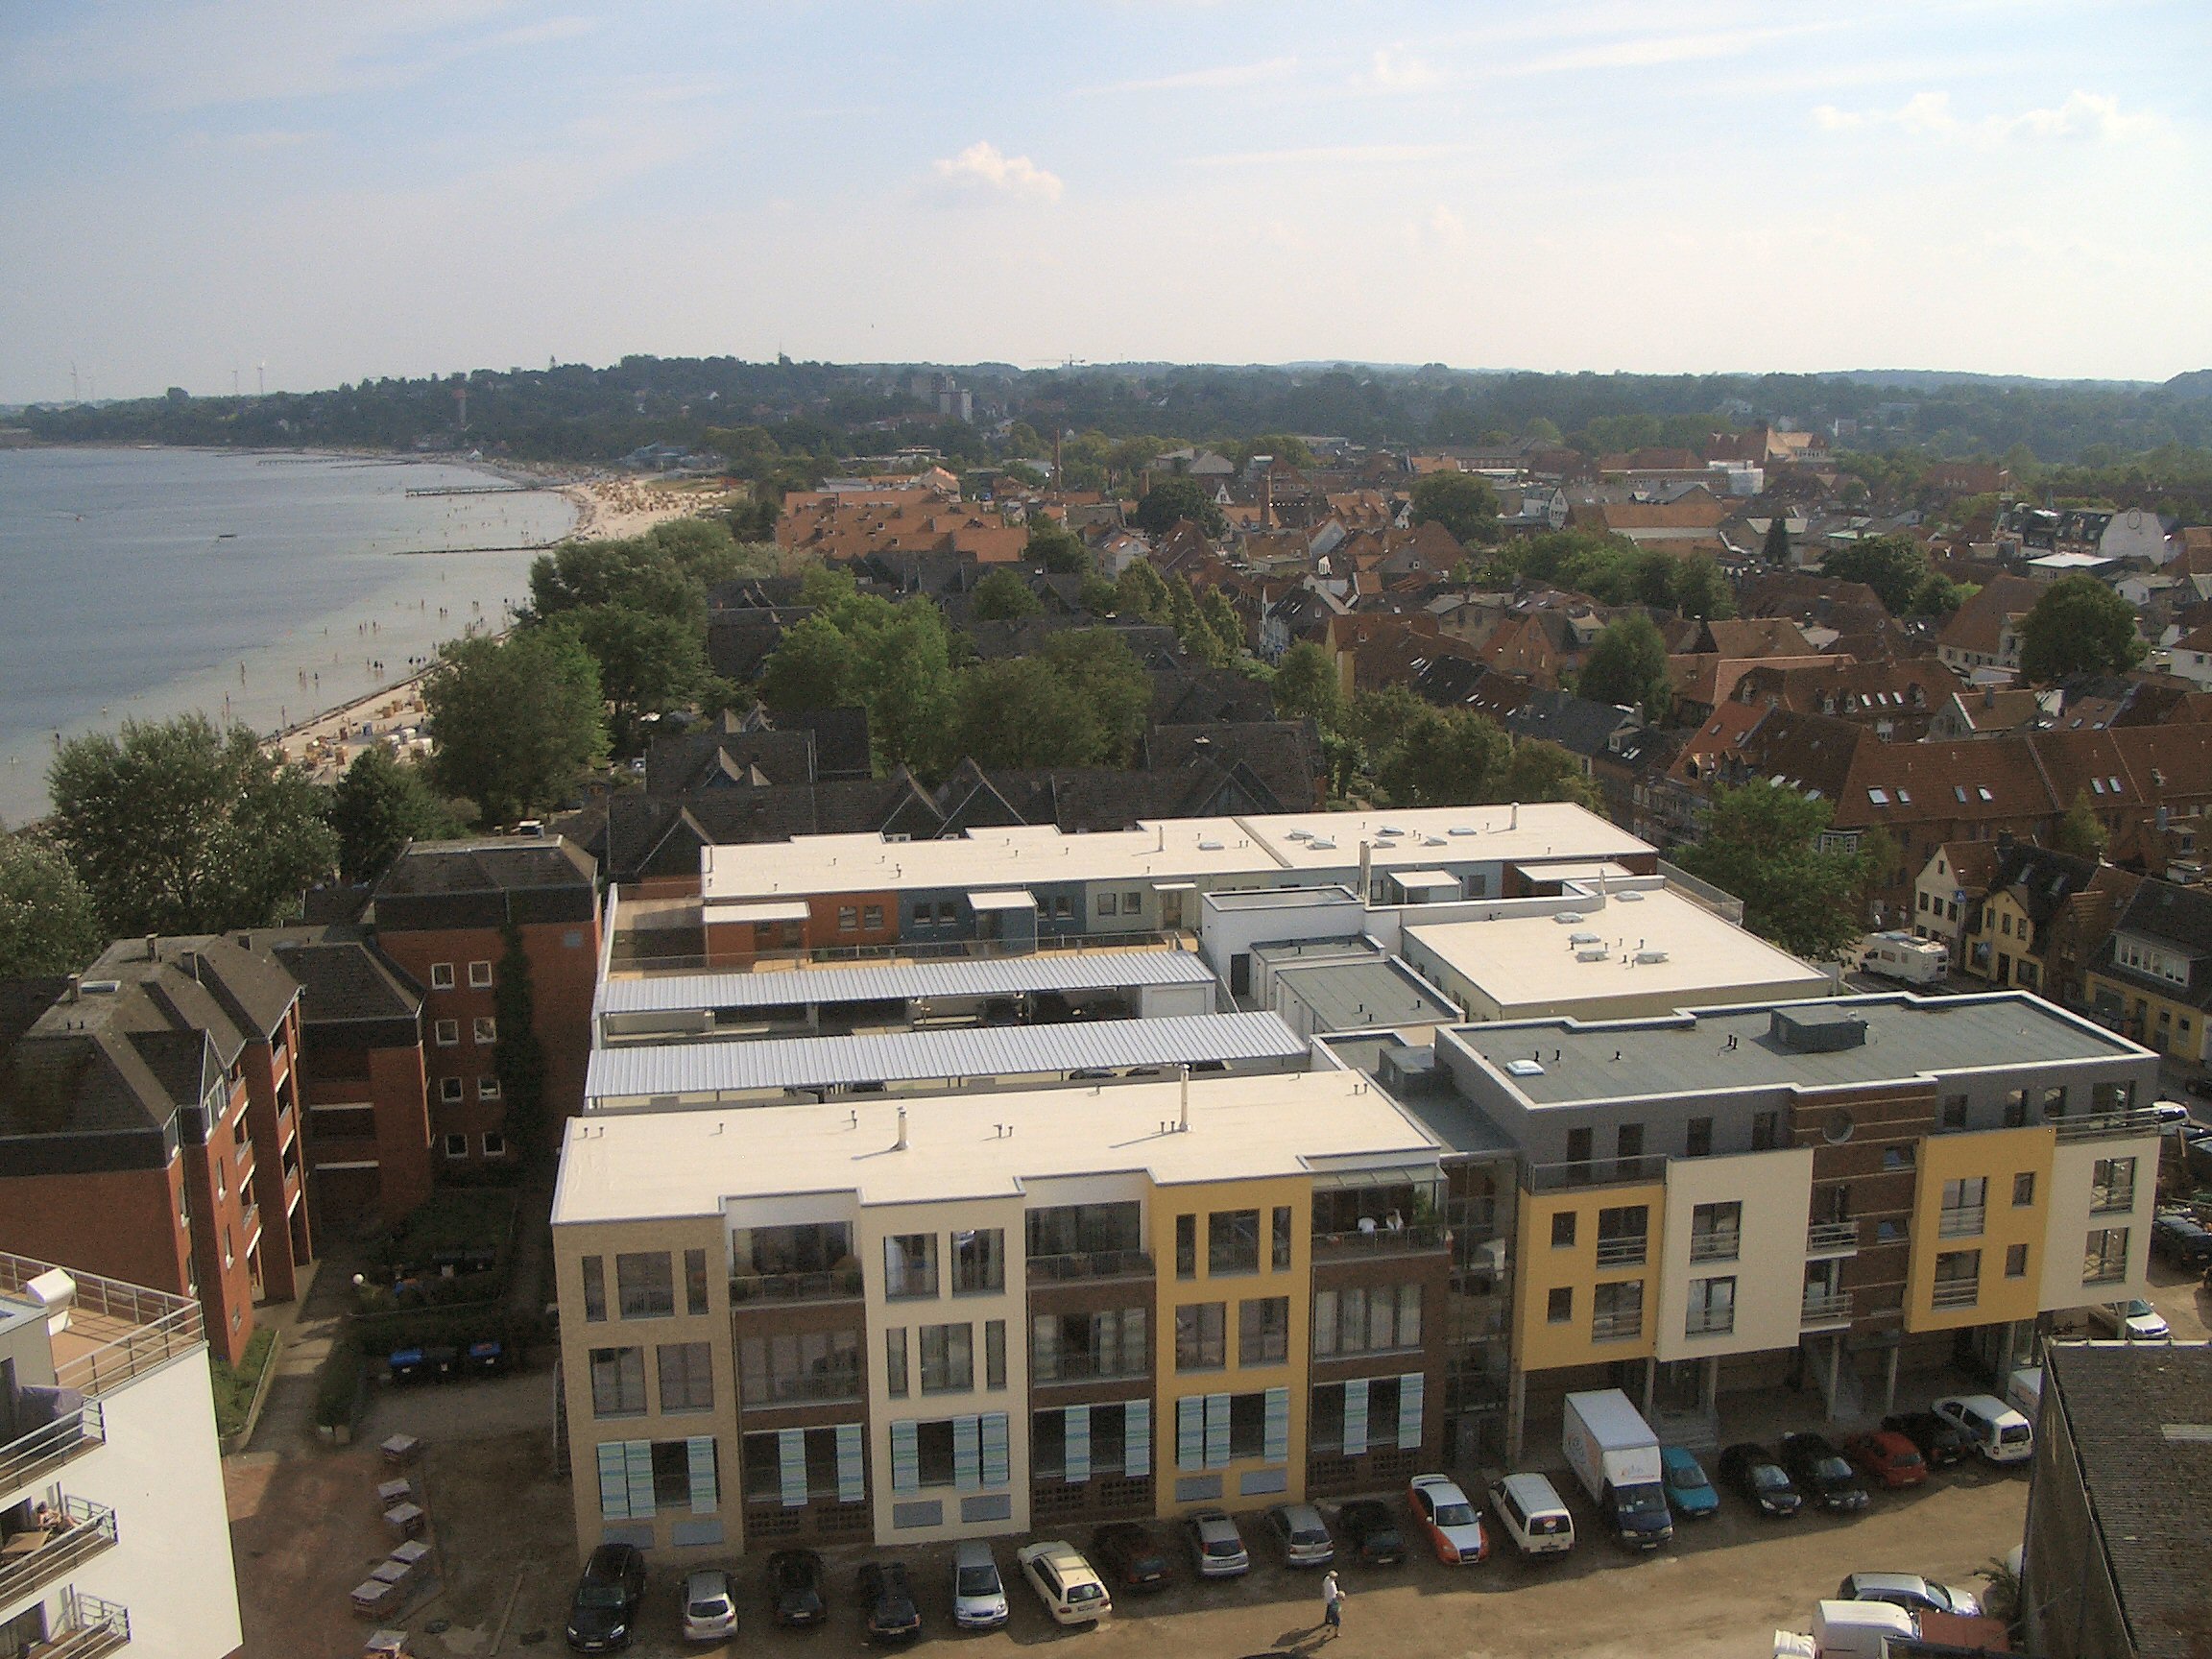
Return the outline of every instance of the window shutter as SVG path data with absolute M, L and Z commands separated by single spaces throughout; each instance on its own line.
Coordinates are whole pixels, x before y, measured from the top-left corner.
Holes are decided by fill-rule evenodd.
M 835 1430 L 838 1488 L 837 1496 L 840 1503 L 857 1503 L 865 1501 L 865 1452 L 862 1427 L 856 1424 L 839 1425 Z
M 1010 1482 L 1010 1421 L 1008 1412 L 984 1413 L 980 1420 L 982 1481 L 985 1486 L 1004 1486 Z
M 1064 1413 L 1065 1481 L 1071 1484 L 1086 1483 L 1091 1478 L 1091 1411 L 1087 1406 L 1068 1408 Z
M 954 1483 L 958 1489 L 972 1490 L 980 1485 L 980 1442 L 978 1419 L 974 1415 L 952 1418 Z
M 1400 1403 L 1396 1443 L 1400 1449 L 1416 1449 L 1421 1445 L 1424 1431 L 1424 1407 L 1425 1373 L 1408 1373 L 1399 1377 Z
M 1205 1466 L 1209 1468 L 1226 1467 L 1230 1459 L 1231 1425 L 1231 1396 L 1223 1393 L 1205 1396 Z
M 625 1441 L 601 1442 L 596 1449 L 602 1516 L 603 1520 L 628 1520 L 629 1514 Z
M 1345 1383 L 1343 1452 L 1344 1456 L 1364 1455 L 1368 1449 L 1368 1426 L 1369 1382 L 1365 1379 L 1354 1379 Z
M 715 1437 L 708 1435 L 688 1437 L 686 1443 L 690 1495 L 690 1511 L 696 1515 L 717 1514 L 720 1504 L 718 1490 Z
M 1195 1469 L 1204 1467 L 1204 1398 L 1200 1396 L 1185 1396 L 1176 1401 L 1176 1460 L 1179 1468 Z
M 625 1459 L 630 1515 L 633 1520 L 651 1519 L 656 1513 L 652 1458 L 652 1443 L 648 1440 L 625 1441 Z
M 895 1493 L 919 1491 L 919 1467 L 917 1427 L 913 1421 L 895 1421 L 891 1426 L 892 1480 Z
M 1263 1442 L 1262 1456 L 1269 1462 L 1285 1461 L 1288 1455 L 1289 1425 L 1289 1391 L 1287 1387 L 1278 1386 L 1265 1390 Z
M 1125 1449 L 1124 1475 L 1129 1478 L 1143 1478 L 1151 1475 L 1151 1404 L 1148 1399 L 1129 1402 L 1125 1408 Z
M 779 1432 L 780 1498 L 782 1506 L 789 1508 L 804 1506 L 807 1503 L 808 1487 L 805 1461 L 805 1431 L 801 1430 L 785 1430 Z

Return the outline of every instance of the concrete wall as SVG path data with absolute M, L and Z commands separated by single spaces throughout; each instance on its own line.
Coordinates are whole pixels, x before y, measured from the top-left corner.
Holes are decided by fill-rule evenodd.
M 1657 1358 L 1666 1361 L 1792 1347 L 1798 1343 L 1814 1153 L 1807 1147 L 1724 1157 L 1671 1160 L 1667 1167 L 1658 1295 Z M 1739 1256 L 1733 1262 L 1690 1261 L 1694 1213 L 1698 1205 L 1732 1201 L 1742 1205 Z M 1690 1281 L 1723 1276 L 1736 1279 L 1734 1330 L 1725 1334 L 1686 1334 L 1685 1324 Z
M 1655 1353 L 1654 1321 L 1660 1262 L 1668 1246 L 1666 1187 L 1657 1181 L 1625 1185 L 1581 1186 L 1521 1195 L 1512 1349 L 1515 1369 L 1532 1371 L 1649 1358 Z M 1595 1340 L 1592 1334 L 1596 1286 L 1631 1281 L 1643 1284 L 1643 1327 L 1638 1336 Z M 1600 1264 L 1599 1258 L 1599 1212 L 1637 1205 L 1647 1209 L 1647 1253 L 1642 1264 Z M 1570 1316 L 1556 1323 L 1550 1318 L 1550 1293 L 1557 1287 L 1571 1290 Z M 1573 1243 L 1553 1245 L 1553 1218 L 1567 1212 L 1575 1216 Z
M 1911 1229 L 1912 1246 L 1905 1307 L 1907 1331 L 1921 1332 L 2032 1319 L 2035 1314 L 2055 1136 L 2047 1126 L 2007 1130 L 1932 1135 L 1920 1141 L 1914 1207 Z M 1979 1294 L 1973 1303 L 1954 1309 L 1933 1306 L 1936 1259 L 1941 1254 L 1980 1250 Z M 1979 1232 L 1946 1237 L 1941 1233 L 1943 1190 L 1947 1181 L 1976 1177 L 1986 1180 L 1984 1226 Z M 2007 1255 L 2013 1245 L 2026 1245 L 2029 1269 L 2018 1279 L 2007 1274 Z M 2016 1177 L 2025 1174 L 2034 1178 L 2034 1201 L 2022 1207 L 2013 1202 Z
M 2058 1142 L 2053 1150 L 2049 1171 L 2049 1196 L 2044 1202 L 2046 1246 L 2040 1265 L 2040 1308 L 2055 1310 L 2148 1296 L 2149 1238 L 2154 1212 L 2159 1142 L 2155 1136 L 2128 1139 L 2095 1139 Z M 2086 1238 L 2091 1231 L 2114 1227 L 2129 1229 L 2126 1281 L 2085 1286 L 2081 1280 Z M 2125 1213 L 2091 1213 L 2094 1167 L 2102 1160 L 2129 1157 L 2136 1160 L 2133 1208 Z

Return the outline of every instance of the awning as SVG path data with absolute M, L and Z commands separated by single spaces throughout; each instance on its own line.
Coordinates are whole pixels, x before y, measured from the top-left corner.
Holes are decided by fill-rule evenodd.
M 1434 870 L 1389 872 L 1389 877 L 1405 891 L 1429 891 L 1447 889 L 1456 892 L 1460 886 L 1459 878 L 1446 872 Z
M 703 921 L 712 924 L 758 924 L 806 920 L 811 912 L 804 900 L 783 902 L 709 902 L 703 906 Z
M 1023 911 L 1034 912 L 1037 906 L 1035 897 L 1025 889 L 970 892 L 964 897 L 974 911 Z
M 1186 892 L 1195 892 L 1196 882 L 1185 880 L 1183 881 L 1160 881 L 1151 883 L 1151 890 L 1156 893 Z

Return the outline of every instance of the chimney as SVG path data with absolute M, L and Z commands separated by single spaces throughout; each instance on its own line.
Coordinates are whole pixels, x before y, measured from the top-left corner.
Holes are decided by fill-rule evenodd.
M 908 1148 L 907 1128 L 907 1109 L 902 1104 L 897 1111 L 897 1138 L 893 1150 L 903 1150 Z
M 1984 707 L 1985 710 L 1994 709 L 1997 686 L 1993 682 L 1984 685 Z
M 1179 1132 L 1188 1132 L 1190 1127 L 1189 1105 L 1190 1065 L 1184 1064 L 1179 1068 L 1180 1075 L 1180 1106 Z
M 67 975 L 65 1000 L 69 1003 L 77 1003 L 81 998 L 82 975 L 75 974 Z
M 157 962 L 159 958 L 159 935 L 150 932 L 145 938 L 145 959 L 149 962 Z
M 1372 844 L 1362 837 L 1359 847 L 1359 900 L 1363 907 L 1373 902 L 1372 874 Z

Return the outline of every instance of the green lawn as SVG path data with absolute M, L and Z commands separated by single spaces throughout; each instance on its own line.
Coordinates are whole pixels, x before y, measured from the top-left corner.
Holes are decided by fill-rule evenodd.
M 268 1364 L 275 1342 L 275 1329 L 263 1325 L 255 1330 L 238 1365 L 234 1367 L 219 1359 L 211 1361 L 214 1400 L 219 1434 L 228 1436 L 243 1430 L 261 1376 Z

